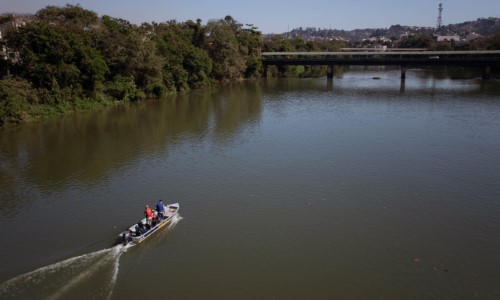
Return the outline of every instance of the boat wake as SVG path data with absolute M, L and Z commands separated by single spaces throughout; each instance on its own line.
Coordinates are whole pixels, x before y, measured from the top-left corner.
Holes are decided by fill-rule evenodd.
M 178 222 L 183 219 L 180 215 L 181 214 L 176 214 L 172 219 L 170 224 L 168 226 L 169 230 L 174 229 Z
M 113 247 L 78 256 L 20 275 L 0 284 L 0 299 L 106 299 L 111 297 L 118 275 L 120 256 L 136 244 L 130 243 L 125 245 L 121 244 Z M 176 215 L 165 231 L 166 234 L 172 230 L 182 218 L 180 215 Z
M 111 248 L 101 250 L 75 257 L 43 267 L 22 275 L 20 275 L 0 284 L 0 299 L 28 299 L 32 298 L 51 299 L 110 299 L 117 279 L 119 268 L 119 260 L 122 254 L 135 245 L 132 242 L 125 245 L 120 244 Z M 172 220 L 168 227 L 167 233 L 171 231 L 183 217 L 176 215 Z
M 77 298 L 93 298 L 108 299 L 111 295 L 116 281 L 119 268 L 119 257 L 130 248 L 133 244 L 119 245 L 112 248 L 106 249 L 75 257 L 47 266 L 38 269 L 11 279 L 0 285 L 0 298 L 4 299 L 11 298 L 31 298 L 34 294 L 37 298 L 50 299 L 58 299 L 67 298 L 71 295 L 78 295 Z

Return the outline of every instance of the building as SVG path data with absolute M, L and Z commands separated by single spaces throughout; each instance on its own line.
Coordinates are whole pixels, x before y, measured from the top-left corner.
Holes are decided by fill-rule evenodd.
M 474 33 L 473 31 L 472 33 L 468 33 L 465 37 L 465 41 L 468 43 L 478 38 L 482 37 L 482 35 Z
M 13 14 L 11 15 L 2 15 L 0 20 L 4 21 L 0 24 L 0 41 L 5 37 L 6 33 L 10 30 L 16 30 L 20 27 L 24 26 L 32 20 L 32 18 L 28 16 L 19 17 Z M 0 52 L 0 57 L 5 60 L 9 59 L 13 62 L 18 62 L 20 56 L 19 52 L 13 50 L 3 46 Z

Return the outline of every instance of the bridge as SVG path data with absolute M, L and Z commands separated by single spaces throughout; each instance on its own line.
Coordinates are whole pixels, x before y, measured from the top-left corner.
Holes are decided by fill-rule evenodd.
M 483 68 L 483 79 L 489 79 L 492 68 L 500 68 L 500 50 L 489 50 L 487 51 L 378 51 L 360 51 L 338 52 L 262 52 L 263 73 L 263 77 L 267 77 L 267 68 L 271 65 L 281 66 L 298 65 L 323 65 L 327 66 L 327 78 L 333 78 L 334 66 L 351 65 L 373 66 L 396 65 L 401 67 L 401 77 L 403 80 L 406 76 L 406 70 L 410 67 L 439 66 L 453 66 Z

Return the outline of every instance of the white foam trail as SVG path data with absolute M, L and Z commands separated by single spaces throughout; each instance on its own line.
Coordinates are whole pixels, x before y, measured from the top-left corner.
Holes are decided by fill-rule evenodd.
M 49 290 L 46 298 L 55 299 L 62 298 L 66 293 L 74 288 L 79 284 L 91 278 L 93 274 L 106 268 L 111 262 L 112 266 L 112 273 L 109 281 L 105 283 L 104 290 L 108 299 L 111 295 L 116 282 L 119 266 L 119 257 L 134 244 L 128 244 L 126 245 L 118 245 L 112 248 L 106 249 L 75 257 L 53 264 L 13 278 L 0 285 L 0 298 L 8 298 L 16 296 L 25 291 L 27 286 L 31 287 L 42 286 L 44 290 Z M 51 288 L 54 291 L 50 292 Z
M 59 269 L 64 268 L 73 264 L 81 261 L 83 263 L 93 258 L 107 253 L 111 251 L 111 249 L 105 249 L 98 251 L 71 258 L 48 266 L 42 267 L 31 272 L 20 275 L 5 282 L 0 286 L 0 293 L 12 286 L 21 281 L 29 281 L 35 284 L 44 279 L 43 277 L 37 278 L 37 276 L 43 274 L 47 275 L 57 271 Z
M 181 214 L 176 214 L 172 219 L 171 224 L 170 222 L 169 228 L 171 229 L 175 228 L 175 227 L 179 221 L 183 219 L 180 215 Z
M 116 283 L 119 271 L 119 260 L 122 254 L 135 245 L 132 242 L 125 245 L 118 245 L 112 248 L 105 249 L 82 255 L 49 265 L 24 274 L 20 275 L 0 284 L 0 299 L 23 298 L 30 298 L 29 294 L 33 295 L 36 294 L 37 298 L 60 299 L 70 298 L 68 293 L 73 292 L 89 281 L 97 279 L 103 275 L 107 278 L 106 281 L 100 281 L 101 286 L 93 288 L 90 296 L 93 298 L 109 299 L 113 292 L 114 287 Z M 183 219 L 178 213 L 168 226 L 167 234 Z
M 115 260 L 114 265 L 113 272 L 111 278 L 109 290 L 109 294 L 107 295 L 107 299 L 110 299 L 111 296 L 116 282 L 119 270 L 119 258 L 123 252 L 124 253 L 125 252 L 131 247 L 135 245 L 132 243 L 128 243 L 120 249 L 120 252 L 118 258 Z

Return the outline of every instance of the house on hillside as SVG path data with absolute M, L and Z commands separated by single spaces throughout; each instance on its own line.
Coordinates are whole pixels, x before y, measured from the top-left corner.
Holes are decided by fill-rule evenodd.
M 468 43 L 478 38 L 482 37 L 482 35 L 472 32 L 473 33 L 468 33 L 465 37 L 465 41 Z
M 0 16 L 0 40 L 4 39 L 6 34 L 10 30 L 16 30 L 19 28 L 24 26 L 31 21 L 32 18 L 29 16 L 23 16 L 19 17 L 14 14 L 9 15 L 4 15 Z M 20 56 L 18 52 L 3 46 L 0 52 L 0 57 L 5 60 L 9 59 L 13 62 L 18 62 Z
M 0 40 L 4 37 L 8 30 L 16 29 L 25 25 L 30 22 L 31 18 L 32 17 L 26 16 L 19 17 L 14 14 L 11 15 L 4 15 L 0 16 Z

